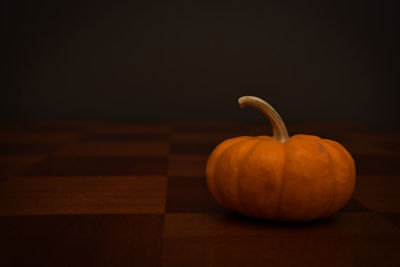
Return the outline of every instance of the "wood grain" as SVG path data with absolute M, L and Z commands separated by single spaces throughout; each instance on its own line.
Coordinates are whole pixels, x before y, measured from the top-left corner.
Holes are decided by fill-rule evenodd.
M 2 255 L 0 260 L 1 266 L 86 266 L 160 266 L 162 242 L 162 230 L 163 218 L 161 214 L 137 214 L 119 215 L 54 215 L 32 216 L 2 216 L 0 222 L 1 247 Z
M 298 224 L 263 221 L 235 214 L 220 207 L 210 195 L 205 181 L 204 172 L 209 153 L 223 139 L 241 135 L 264 135 L 273 133 L 267 123 L 253 123 L 194 121 L 180 121 L 165 123 L 132 123 L 89 121 L 44 121 L 0 126 L 0 266 L 242 266 L 400 266 L 400 209 L 400 183 L 400 131 L 395 129 L 382 129 L 358 123 L 346 122 L 313 122 L 287 125 L 290 134 L 307 133 L 339 141 L 354 155 L 358 175 L 355 195 L 342 210 L 332 217 L 308 223 Z
M 399 229 L 384 220 L 376 214 L 362 212 L 360 213 L 342 213 L 331 218 L 306 224 L 278 223 L 261 221 L 236 215 L 206 214 L 166 214 L 164 225 L 164 240 L 163 260 L 166 266 L 178 266 L 182 265 L 203 266 L 211 263 L 220 266 L 265 266 L 265 263 L 282 266 L 379 266 L 384 260 L 385 266 L 394 266 L 398 263 L 397 252 L 400 247 L 398 241 L 400 237 Z M 187 253 L 181 253 L 184 249 Z
M 0 193 L 1 200 L 0 205 L 0 215 L 7 215 L 30 214 L 34 215 L 45 214 L 102 214 L 125 213 L 163 213 L 165 209 L 166 189 L 167 177 L 151 177 L 153 176 L 139 177 L 134 176 L 124 177 L 109 176 L 105 177 L 77 177 L 19 177 L 7 179 L 1 182 Z
M 64 147 L 57 151 L 56 156 L 167 156 L 169 151 L 169 142 L 145 141 L 137 142 L 129 141 L 131 142 L 113 141 L 82 141 L 70 144 Z

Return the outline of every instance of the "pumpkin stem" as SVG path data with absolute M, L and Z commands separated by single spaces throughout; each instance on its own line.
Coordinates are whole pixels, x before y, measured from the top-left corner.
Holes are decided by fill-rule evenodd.
M 283 143 L 287 141 L 289 137 L 285 124 L 280 116 L 272 106 L 263 100 L 257 97 L 251 96 L 244 96 L 240 98 L 239 97 L 238 101 L 241 108 L 247 107 L 248 106 L 252 107 L 256 109 L 265 115 L 269 120 L 272 126 L 273 130 L 273 134 L 272 138 L 279 141 Z

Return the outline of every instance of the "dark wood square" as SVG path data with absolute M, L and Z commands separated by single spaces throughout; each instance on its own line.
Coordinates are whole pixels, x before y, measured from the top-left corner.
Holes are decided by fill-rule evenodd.
M 209 132 L 181 132 L 173 133 L 171 139 L 173 143 L 177 143 L 202 144 L 209 144 L 216 145 L 229 138 L 231 138 L 243 135 L 242 131 L 233 132 L 235 131 L 211 131 Z
M 173 155 L 184 154 L 202 154 L 209 155 L 218 144 L 219 143 L 172 143 L 171 146 L 171 152 Z
M 80 142 L 75 142 L 67 145 L 57 151 L 56 156 L 125 156 L 142 156 L 146 157 L 151 156 L 167 156 L 169 152 L 169 142 L 149 141 L 133 142 L 111 141 L 82 141 Z
M 384 155 L 374 154 L 357 154 L 353 155 L 354 159 L 355 159 L 356 167 L 358 175 L 400 175 L 400 153 L 398 154 L 388 154 Z
M 374 176 L 358 176 L 357 182 L 355 190 L 354 197 L 361 203 L 373 211 L 378 212 L 400 212 L 400 175 L 378 175 Z
M 386 220 L 392 223 L 398 227 L 399 229 L 400 227 L 400 212 L 380 212 L 379 215 Z
M 0 262 L 1 266 L 89 266 L 159 266 L 162 246 L 162 234 L 163 214 L 128 214 L 126 215 L 76 215 L 72 216 L 64 215 L 30 216 L 0 216 L 1 255 Z
M 62 146 L 58 144 L 40 143 L 35 143 L 7 142 L 0 142 L 0 156 L 12 156 L 19 155 L 24 156 L 29 155 L 27 156 L 34 155 L 48 155 L 53 152 L 54 152 Z
M 223 121 L 176 121 L 172 123 L 172 126 L 173 132 L 192 132 L 190 133 L 197 132 L 203 132 L 224 131 L 237 131 L 241 129 L 241 123 L 237 122 Z
M 16 175 L 21 172 L 28 167 L 32 166 L 36 164 L 41 161 L 44 157 L 45 156 L 30 155 L 32 156 L 17 156 L 13 155 L 15 156 L 0 156 L 0 179 Z
M 32 129 L 26 129 L 23 127 L 20 128 L 10 128 L 0 131 L 0 141 L 4 143 L 28 143 L 51 144 L 60 144 L 76 140 L 81 136 L 81 131 L 56 131 L 52 130 Z
M 209 191 L 207 186 L 205 177 L 168 177 L 168 187 L 166 208 L 166 212 L 173 213 L 211 213 L 215 212 L 220 213 L 227 213 L 229 212 L 218 205 L 212 197 Z
M 36 165 L 23 171 L 21 175 L 26 176 L 100 176 L 113 175 L 117 176 L 122 175 L 135 175 L 166 176 L 168 169 L 168 159 L 165 157 L 52 157 L 42 161 Z
M 86 141 L 107 141 L 105 142 L 113 141 L 128 142 L 151 141 L 168 141 L 169 139 L 169 135 L 164 133 L 123 133 L 125 132 L 117 133 L 112 133 L 114 132 L 108 133 L 98 133 L 94 132 L 96 133 L 87 133 L 79 140 Z
M 339 211 L 342 212 L 366 212 L 370 211 L 370 210 L 355 199 L 353 198 L 351 198 L 347 204 Z
M 90 134 L 95 134 L 93 135 L 100 134 L 158 134 L 169 135 L 171 131 L 171 127 L 170 123 L 147 123 L 143 122 L 127 123 L 109 122 L 107 123 L 98 123 L 89 127 L 85 128 L 85 133 Z
M 86 130 L 81 140 L 86 141 L 119 141 L 129 142 L 152 141 L 168 141 L 170 136 L 171 129 L 169 124 L 129 124 L 109 123 L 111 124 L 98 125 Z
M 183 155 L 169 155 L 168 172 L 168 176 L 205 176 L 205 170 L 208 158 L 208 155 L 204 154 L 204 155 L 181 154 Z

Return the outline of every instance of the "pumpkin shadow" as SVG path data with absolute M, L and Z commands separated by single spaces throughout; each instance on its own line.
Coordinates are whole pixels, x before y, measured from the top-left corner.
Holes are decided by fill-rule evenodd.
M 223 220 L 229 221 L 236 224 L 250 225 L 256 227 L 280 228 L 293 229 L 305 229 L 312 228 L 314 229 L 320 227 L 324 228 L 326 227 L 330 227 L 336 224 L 335 216 L 332 216 L 324 218 L 319 218 L 311 221 L 303 222 L 282 221 L 274 220 L 270 220 L 247 216 L 239 213 L 231 212 L 223 215 Z

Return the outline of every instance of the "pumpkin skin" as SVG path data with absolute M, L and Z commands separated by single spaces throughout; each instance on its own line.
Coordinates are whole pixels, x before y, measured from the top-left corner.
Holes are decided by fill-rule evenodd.
M 350 198 L 354 189 L 356 173 L 354 161 L 349 152 L 341 145 L 334 141 L 310 135 L 294 135 L 284 142 L 279 141 L 267 136 L 261 136 L 255 137 L 243 136 L 225 140 L 214 149 L 207 162 L 206 173 L 208 188 L 215 200 L 223 207 L 249 216 L 273 220 L 290 221 L 307 221 L 332 215 L 344 206 Z

